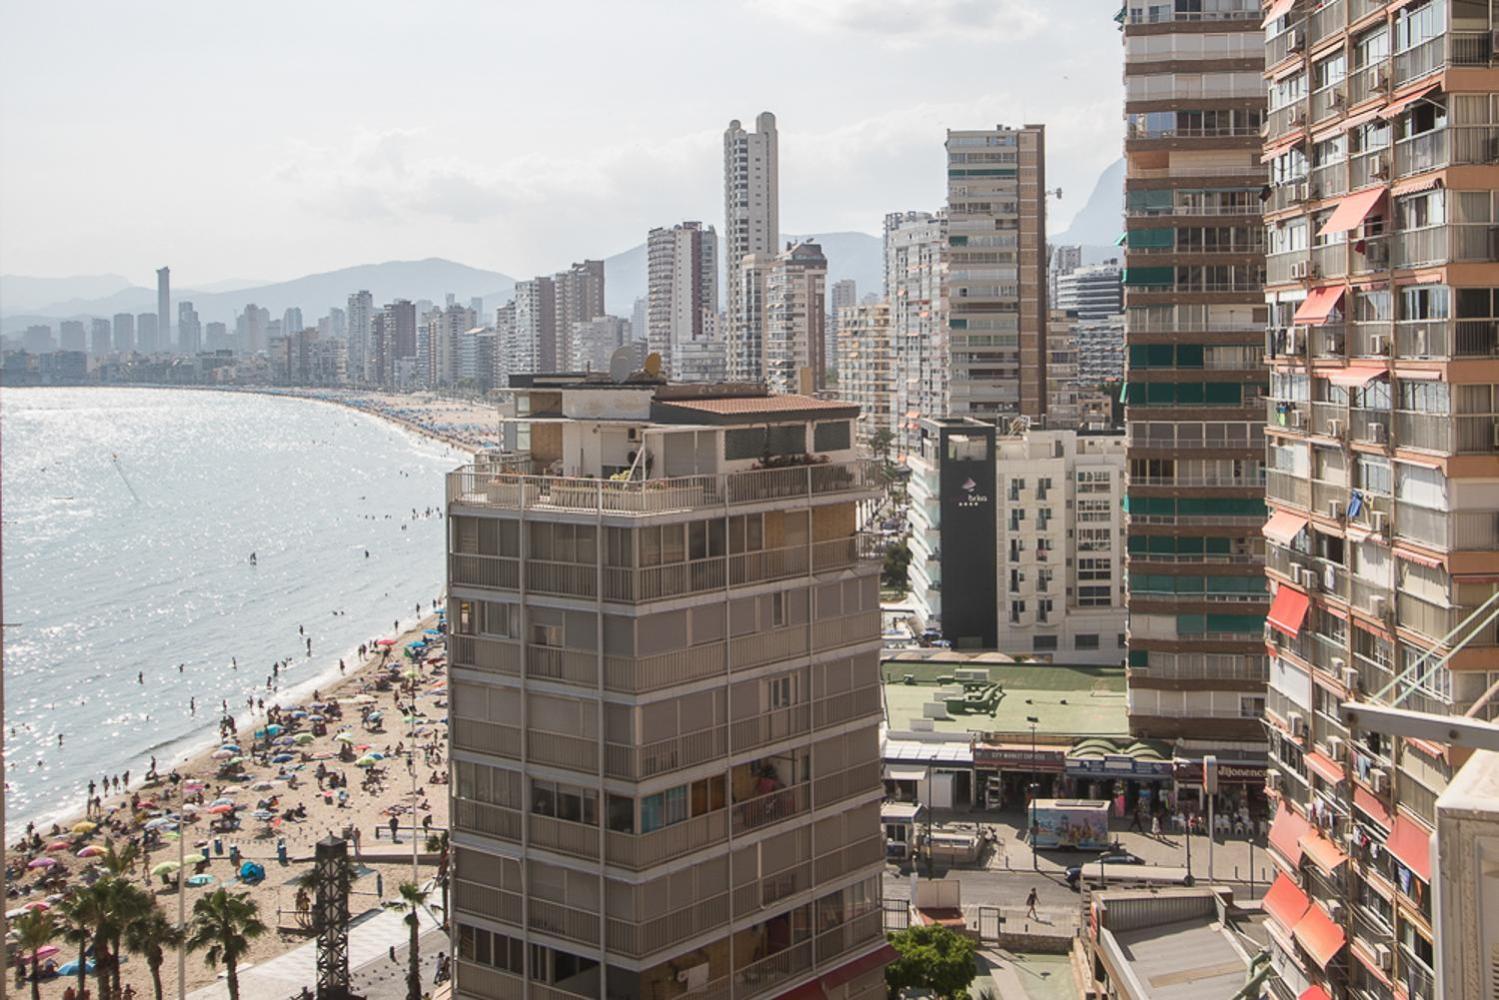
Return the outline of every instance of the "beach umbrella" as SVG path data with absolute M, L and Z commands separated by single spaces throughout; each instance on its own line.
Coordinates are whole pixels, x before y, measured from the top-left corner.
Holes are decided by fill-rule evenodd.
M 301 719 L 306 718 L 309 714 L 304 710 L 298 709 L 291 713 L 291 718 Z
M 414 669 L 406 671 L 403 675 L 404 678 L 408 680 L 420 680 L 424 676 L 420 670 Z
M 277 764 L 290 762 L 290 761 L 294 760 L 294 755 L 287 753 L 279 753 L 271 757 L 271 762 Z
M 146 810 L 158 808 L 158 803 L 153 799 L 148 798 L 139 800 L 136 804 L 136 809 Z
M 27 868 L 32 869 L 46 868 L 57 864 L 56 859 L 44 856 L 35 859 L 28 863 Z
M 407 715 L 403 717 L 403 722 L 414 725 L 425 721 L 425 718 L 415 715 Z
M 362 753 L 370 749 L 370 744 L 357 744 L 352 748 L 357 752 Z
M 59 976 L 64 978 L 72 976 L 76 976 L 79 968 L 76 958 L 64 964 L 57 969 Z M 95 970 L 95 962 L 91 959 L 87 959 L 84 967 L 86 974 L 92 974 Z
M 245 759 L 243 756 L 236 756 L 228 759 L 226 763 L 230 765 L 235 765 L 242 764 Z
M 176 861 L 165 861 L 154 866 L 151 870 L 152 875 L 162 876 L 174 873 L 182 866 Z
M 194 780 L 183 782 L 183 789 L 189 792 L 202 790 L 206 787 L 203 782 Z
M 214 800 L 209 804 L 212 806 L 222 805 L 226 804 L 232 806 L 236 804 L 232 796 L 233 790 L 226 790 L 224 794 Z
M 45 945 L 35 950 L 35 953 L 27 953 L 22 956 L 26 961 L 40 961 L 59 954 L 61 950 L 60 947 L 52 945 Z
M 201 853 L 196 852 L 188 854 L 182 859 L 184 864 L 198 864 L 207 860 L 206 856 Z
M 76 856 L 80 858 L 92 858 L 106 853 L 104 848 L 97 845 L 89 845 L 79 851 Z
M 83 834 L 89 834 L 93 832 L 97 829 L 97 824 L 86 821 L 80 821 L 71 827 L 72 833 Z
M 146 823 L 144 828 L 148 830 L 171 826 L 175 826 L 176 820 L 169 817 L 161 817 L 151 820 Z
M 384 638 L 377 640 L 376 645 L 382 646 L 387 648 L 396 645 L 397 640 L 393 638 Z
M 349 732 L 340 732 L 333 737 L 335 741 L 343 743 L 351 743 L 354 738 L 353 734 Z
M 72 846 L 69 841 L 63 840 L 57 840 L 46 845 L 45 850 L 50 853 L 69 850 Z
M 250 786 L 251 790 L 260 791 L 272 790 L 275 786 L 269 781 L 261 781 L 255 783 Z
M 27 911 L 24 907 L 18 907 L 4 913 L 7 920 L 14 920 L 24 915 Z M 9 936 L 7 938 L 7 942 L 13 942 L 14 938 Z M 11 934 L 15 934 L 12 930 Z
M 235 742 L 232 741 L 221 744 L 221 748 L 236 752 L 241 752 L 241 746 Z
M 326 721 L 326 717 L 321 714 L 312 714 L 307 717 L 310 722 L 321 722 Z
M 214 759 L 224 760 L 235 756 L 235 752 L 230 750 L 221 748 L 212 752 L 209 756 Z
M 312 742 L 314 738 L 311 733 L 300 733 L 294 738 L 294 742 L 299 745 L 304 745 Z
M 30 902 L 24 905 L 23 909 L 29 911 L 49 911 L 51 907 L 49 903 L 43 900 L 39 900 Z
M 222 815 L 232 813 L 235 808 L 234 804 L 220 803 L 209 808 L 208 813 L 216 815 Z
M 289 736 L 282 736 L 275 741 L 275 744 L 281 746 L 290 746 L 294 741 L 294 737 L 287 735 Z
M 191 877 L 186 880 L 187 885 L 193 887 L 200 887 L 212 884 L 215 880 L 214 876 L 206 874 L 199 874 Z
M 383 713 L 380 711 L 373 711 L 368 714 L 367 719 L 370 721 L 380 721 L 383 717 Z
M 378 761 L 373 755 L 364 755 L 354 762 L 356 767 L 371 767 Z
M 366 755 L 376 760 L 381 760 L 385 759 L 385 755 L 381 752 L 375 751 L 371 751 Z

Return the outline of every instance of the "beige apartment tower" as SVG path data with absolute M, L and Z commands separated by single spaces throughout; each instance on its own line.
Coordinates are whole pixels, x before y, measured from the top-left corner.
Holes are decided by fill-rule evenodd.
M 951 413 L 997 423 L 1017 416 L 1040 417 L 1045 413 L 1047 393 L 1045 336 L 1047 315 L 1045 168 L 1045 131 L 1043 125 L 1028 125 L 1018 129 L 1000 126 L 992 130 L 948 131 L 946 143 L 948 165 L 947 268 L 943 299 L 947 322 L 948 401 Z
M 761 387 L 668 385 L 637 375 L 627 379 L 515 376 L 517 453 L 480 457 L 448 477 L 454 923 L 457 946 L 456 996 L 478 1000 L 739 1000 L 814 995 L 840 1000 L 883 997 L 882 873 L 878 562 L 860 530 L 861 510 L 879 495 L 873 470 L 855 456 L 853 406 L 801 396 L 769 396 Z
M 778 133 L 774 114 L 764 111 L 756 117 L 754 133 L 746 131 L 738 120 L 732 121 L 724 134 L 725 251 L 726 255 L 728 363 L 730 378 L 736 381 L 761 381 L 764 377 L 760 330 L 754 326 L 742 279 L 741 262 L 748 255 L 775 255 L 779 246 Z

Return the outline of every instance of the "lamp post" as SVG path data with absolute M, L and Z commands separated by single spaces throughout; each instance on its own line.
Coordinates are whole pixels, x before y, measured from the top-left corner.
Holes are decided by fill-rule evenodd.
M 1036 802 L 1040 787 L 1038 778 L 1036 737 L 1039 720 L 1037 716 L 1027 716 L 1026 721 L 1030 725 L 1032 758 L 1031 757 L 1032 779 L 1029 785 L 1030 799 L 1030 840 L 1032 851 L 1033 869 L 1039 872 L 1039 865 L 1036 841 L 1038 828 Z

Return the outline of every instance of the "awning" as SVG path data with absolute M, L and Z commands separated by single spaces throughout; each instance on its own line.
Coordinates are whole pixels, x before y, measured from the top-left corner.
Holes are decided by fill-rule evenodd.
M 1286 584 L 1282 584 L 1278 589 L 1266 619 L 1271 626 L 1291 638 L 1295 638 L 1307 615 L 1310 600 L 1306 594 Z
M 1268 836 L 1269 844 L 1282 854 L 1293 868 L 1299 867 L 1303 852 L 1299 844 L 1300 838 L 1310 831 L 1310 824 L 1299 815 L 1292 811 L 1281 801 Z
M 1445 566 L 1441 559 L 1419 553 L 1403 548 L 1397 548 L 1392 551 L 1397 558 L 1431 569 L 1440 569 Z
M 1291 542 L 1309 523 L 1308 518 L 1291 511 L 1279 510 L 1263 526 L 1261 534 L 1283 546 L 1289 546 Z
M 1436 189 L 1442 186 L 1442 178 L 1432 175 L 1401 182 L 1392 186 L 1391 191 L 1392 197 L 1396 197 Z
M 928 770 L 924 768 L 907 767 L 898 765 L 887 765 L 884 770 L 884 780 L 899 781 L 926 781 L 928 776 Z
M 1345 290 L 1344 286 L 1313 288 L 1297 309 L 1293 317 L 1293 323 L 1297 325 L 1323 325 L 1333 310 L 1341 299 Z
M 1357 228 L 1373 213 L 1386 196 L 1388 190 L 1382 186 L 1358 191 L 1341 199 L 1332 215 L 1319 231 L 1318 236 L 1324 236 Z
M 1331 876 L 1338 866 L 1347 861 L 1347 855 L 1331 841 L 1316 832 L 1311 832 L 1299 839 L 1299 844 L 1306 856 L 1310 857 L 1315 865 Z
M 1330 371 L 1327 376 L 1330 383 L 1343 388 L 1361 388 L 1382 377 L 1388 376 L 1389 372 L 1387 365 L 1380 362 L 1353 362 L 1348 367 Z
M 1379 116 L 1386 120 L 1391 120 L 1414 104 L 1440 88 L 1440 84 L 1432 83 L 1412 93 L 1397 99 L 1387 105 L 1379 111 Z
M 1332 921 L 1315 903 L 1309 907 L 1306 913 L 1291 931 L 1296 940 L 1320 968 L 1325 969 L 1330 961 L 1344 946 L 1346 939 L 1342 927 Z
M 1381 801 L 1361 785 L 1355 784 L 1353 792 L 1353 800 L 1355 807 L 1361 811 L 1380 826 L 1387 830 L 1392 829 L 1393 821 L 1390 812 Z
M 1312 985 L 1298 995 L 1297 1000 L 1331 1000 L 1329 994 L 1322 988 L 1316 985 Z
M 1312 142 L 1321 142 L 1371 121 L 1379 115 L 1381 108 L 1372 108 L 1337 122 L 1329 127 L 1319 130 L 1312 135 Z
M 1330 783 L 1335 784 L 1344 780 L 1344 775 L 1342 767 L 1329 758 L 1316 751 L 1304 754 L 1304 760 L 1308 768 Z
M 1429 883 L 1431 879 L 1430 846 L 1431 834 L 1404 815 L 1396 815 L 1394 828 L 1386 844 L 1387 850 L 1422 880 Z
M 898 952 L 890 944 L 886 943 L 874 951 L 836 968 L 820 977 L 820 981 L 824 987 L 831 989 L 851 981 L 866 973 L 890 964 L 899 958 Z
M 1278 139 L 1273 143 L 1266 147 L 1261 157 L 1261 163 L 1269 163 L 1288 150 L 1305 141 L 1307 137 L 1302 133 L 1293 132 Z
M 1302 891 L 1285 873 L 1281 871 L 1261 901 L 1263 911 L 1269 914 L 1288 931 L 1292 930 L 1305 914 L 1310 905 L 1309 901 Z
M 1262 22 L 1262 27 L 1267 27 L 1272 23 L 1289 12 L 1294 5 L 1295 0 L 1273 0 Z
M 1436 381 L 1442 379 L 1442 372 L 1438 370 L 1426 369 L 1402 368 L 1399 376 L 1402 381 Z

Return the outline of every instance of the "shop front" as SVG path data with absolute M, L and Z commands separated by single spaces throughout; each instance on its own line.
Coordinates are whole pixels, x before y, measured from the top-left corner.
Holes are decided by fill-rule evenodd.
M 983 808 L 989 810 L 1024 807 L 1029 800 L 1029 785 L 1039 784 L 1038 798 L 1049 798 L 1058 795 L 1065 768 L 1066 747 L 1042 744 L 1033 746 L 1030 742 L 985 742 L 975 742 L 973 748 L 974 770 Z
M 1217 759 L 1218 793 L 1214 808 L 1217 817 L 1226 817 L 1236 831 L 1242 827 L 1249 832 L 1257 831 L 1268 818 L 1270 810 L 1264 791 L 1268 761 L 1266 753 L 1260 750 L 1227 748 L 1216 752 L 1208 751 Z M 1178 746 L 1174 763 L 1174 775 L 1179 809 L 1191 812 L 1206 812 L 1207 802 L 1203 787 L 1203 751 Z
M 1123 743 L 1104 739 L 1087 739 L 1076 743 L 1065 757 L 1066 794 L 1074 798 L 1110 801 L 1115 818 L 1125 817 L 1138 808 L 1149 814 L 1170 806 L 1168 801 L 1173 779 L 1173 763 L 1164 747 L 1143 741 Z

